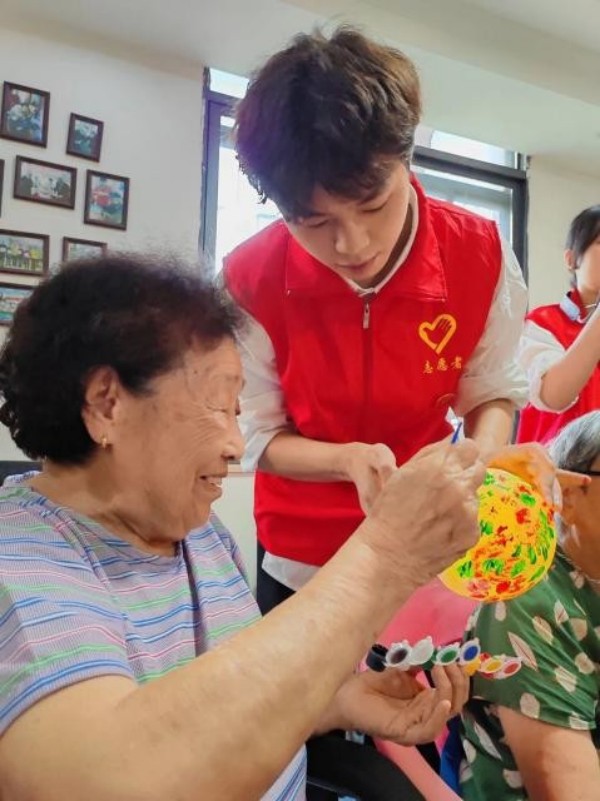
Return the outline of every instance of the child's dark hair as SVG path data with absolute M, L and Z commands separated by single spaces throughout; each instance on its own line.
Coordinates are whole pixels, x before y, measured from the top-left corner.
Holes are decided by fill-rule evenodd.
M 310 213 L 310 198 L 318 185 L 330 193 L 356 199 L 381 187 L 389 173 L 391 160 L 410 161 L 416 127 L 420 119 L 421 99 L 418 76 L 411 61 L 399 51 L 370 40 L 354 29 L 341 27 L 328 38 L 321 33 L 297 35 L 290 46 L 271 57 L 251 79 L 246 96 L 237 106 L 235 132 L 236 147 L 241 168 L 262 197 L 272 199 L 288 219 L 296 219 Z
M 600 235 L 600 205 L 594 205 L 580 212 L 572 221 L 568 232 L 565 247 L 573 252 L 573 261 L 575 269 L 579 267 L 581 259 L 586 251 L 590 246 Z M 572 285 L 576 286 L 576 276 L 572 272 L 571 281 Z

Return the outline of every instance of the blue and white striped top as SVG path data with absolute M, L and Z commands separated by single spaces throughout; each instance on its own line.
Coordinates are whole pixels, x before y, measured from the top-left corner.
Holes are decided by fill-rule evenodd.
M 91 519 L 56 505 L 29 488 L 17 485 L 0 487 L 0 736 L 20 714 L 49 694 L 83 680 L 106 675 L 124 675 L 141 684 L 166 675 L 257 620 L 260 614 L 244 577 L 237 546 L 215 515 L 205 527 L 190 534 L 173 557 L 148 554 L 111 534 Z M 302 801 L 305 797 L 305 754 L 303 748 L 265 796 L 265 801 Z

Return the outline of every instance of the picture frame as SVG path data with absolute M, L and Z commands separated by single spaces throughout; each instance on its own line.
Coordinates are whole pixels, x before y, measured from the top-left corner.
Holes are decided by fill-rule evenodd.
M 0 229 L 0 273 L 11 273 L 25 275 L 41 276 L 47 273 L 49 268 L 49 235 L 10 230 Z
M 35 287 L 32 285 L 25 285 L 0 282 L 0 326 L 10 326 L 12 322 L 17 306 L 24 300 L 30 296 Z
M 69 237 L 63 237 L 62 248 L 62 261 L 66 262 L 70 260 L 82 258 L 91 258 L 102 255 L 106 252 L 108 243 Z
M 76 168 L 21 156 L 16 156 L 13 196 L 20 199 L 73 209 L 75 205 L 77 174 Z
M 75 113 L 71 113 L 69 125 L 66 150 L 67 154 L 87 159 L 98 162 L 100 159 L 104 125 L 102 121 L 80 115 Z
M 127 225 L 129 194 L 129 178 L 88 169 L 87 174 L 84 210 L 84 223 L 118 229 L 125 230 Z
M 46 91 L 5 81 L 3 86 L 0 116 L 0 136 L 4 138 L 22 142 L 41 147 L 47 147 L 49 115 L 50 109 L 50 93 Z

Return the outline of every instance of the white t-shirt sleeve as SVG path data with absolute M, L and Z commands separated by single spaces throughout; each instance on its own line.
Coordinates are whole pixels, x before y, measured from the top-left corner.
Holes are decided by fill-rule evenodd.
M 541 399 L 541 389 L 543 377 L 550 368 L 564 357 L 565 350 L 555 336 L 546 329 L 529 320 L 525 324 L 518 352 L 518 360 L 527 377 L 529 388 L 529 401 L 537 409 L 544 412 L 561 413 L 575 404 L 578 398 L 562 409 L 552 409 L 545 405 Z
M 527 290 L 520 267 L 509 244 L 502 239 L 502 263 L 498 282 L 483 334 L 470 359 L 460 380 L 454 410 L 461 417 L 483 403 L 498 399 L 509 399 L 519 408 L 526 404 L 528 394 L 526 377 L 516 358 L 517 351 L 527 304 Z
M 241 393 L 240 404 L 241 409 L 240 426 L 245 439 L 246 449 L 241 461 L 242 470 L 251 471 L 256 469 L 262 453 L 272 438 L 281 431 L 289 429 L 289 423 L 276 365 L 274 347 L 265 329 L 248 313 L 244 313 L 245 324 L 238 342 L 244 371 L 245 385 Z

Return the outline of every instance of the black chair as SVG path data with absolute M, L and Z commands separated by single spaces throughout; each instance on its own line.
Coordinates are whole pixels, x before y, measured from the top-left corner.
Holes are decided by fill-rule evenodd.
M 0 485 L 4 482 L 5 478 L 12 475 L 18 475 L 33 470 L 37 470 L 41 469 L 40 463 L 34 461 L 20 460 L 9 461 L 11 460 L 0 460 Z
M 335 801 L 339 798 L 351 798 L 357 801 L 424 801 L 424 797 L 401 770 L 392 761 L 377 751 L 367 737 L 365 744 L 348 740 L 341 735 L 335 733 L 311 739 L 307 744 L 308 764 L 308 778 L 307 801 Z

